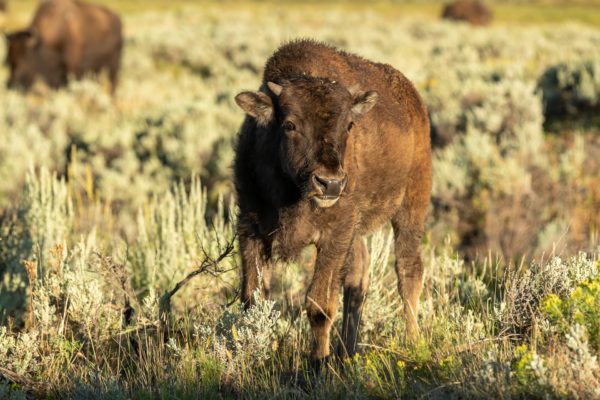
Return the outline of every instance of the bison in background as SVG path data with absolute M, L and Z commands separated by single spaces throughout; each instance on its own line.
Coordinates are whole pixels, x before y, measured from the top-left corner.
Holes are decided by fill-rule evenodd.
M 0 0 L 0 30 L 2 30 L 4 29 L 5 21 L 5 14 L 7 10 L 7 5 L 5 0 Z
M 28 89 L 38 77 L 53 89 L 67 84 L 67 76 L 72 75 L 79 80 L 87 73 L 98 73 L 107 70 L 111 84 L 111 93 L 116 89 L 122 49 L 122 27 L 120 18 L 105 7 L 85 3 L 75 0 L 46 0 L 40 4 L 28 29 L 6 35 L 8 46 L 6 62 L 10 69 L 8 86 Z
M 492 21 L 492 13 L 490 8 L 479 0 L 458 0 L 444 6 L 442 17 L 444 19 L 467 22 L 473 25 L 478 25 L 482 26 L 487 25 Z
M 360 317 L 369 282 L 369 254 L 363 238 L 390 221 L 394 231 L 398 288 L 404 302 L 407 335 L 413 339 L 418 333 L 417 315 L 423 275 L 420 247 L 431 191 L 431 152 L 427 111 L 417 91 L 405 76 L 389 65 L 376 63 L 318 42 L 302 40 L 283 45 L 266 63 L 262 85 L 258 91 L 239 93 L 234 100 L 248 114 L 241 128 L 234 166 L 235 185 L 239 207 L 238 232 L 242 266 L 242 300 L 247 308 L 253 303 L 255 289 L 270 294 L 272 269 L 277 258 L 294 259 L 305 246 L 313 244 L 317 250 L 315 270 L 306 298 L 306 311 L 312 330 L 312 359 L 317 366 L 330 355 L 330 331 L 336 314 L 340 289 L 343 288 L 342 354 L 352 355 L 356 350 Z

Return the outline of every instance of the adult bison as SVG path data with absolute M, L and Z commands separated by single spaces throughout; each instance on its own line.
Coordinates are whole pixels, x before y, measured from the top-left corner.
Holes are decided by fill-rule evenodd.
M 5 0 L 0 0 L 0 29 L 3 29 L 5 24 L 5 19 L 6 19 L 5 15 L 7 11 L 7 5 Z
M 73 0 L 46 0 L 39 5 L 29 29 L 7 35 L 8 49 L 6 62 L 10 68 L 9 87 L 29 88 L 36 78 L 40 78 L 52 87 L 58 87 L 66 84 L 68 75 L 72 73 L 78 80 L 87 72 L 97 73 L 107 69 L 111 85 L 111 92 L 116 88 L 122 48 L 122 25 L 119 17 L 104 7 Z
M 443 10 L 442 14 L 442 18 L 451 20 L 468 22 L 472 25 L 488 25 L 492 19 L 492 13 L 489 7 L 480 1 L 478 0 L 457 0 L 446 5 Z
M 234 166 L 235 184 L 240 212 L 237 227 L 242 263 L 242 300 L 247 307 L 253 304 L 253 292 L 258 288 L 268 297 L 274 258 L 292 259 L 307 245 L 315 244 L 317 251 L 314 275 L 306 296 L 306 310 L 314 337 L 311 356 L 317 365 L 330 354 L 330 330 L 336 311 L 340 286 L 344 287 L 342 336 L 345 354 L 352 355 L 356 349 L 359 320 L 368 285 L 368 253 L 363 237 L 391 220 L 395 237 L 396 268 L 400 293 L 403 299 L 407 333 L 412 338 L 418 333 L 417 308 L 422 286 L 423 268 L 419 249 L 431 192 L 431 152 L 427 111 L 418 93 L 406 77 L 389 65 L 375 63 L 315 41 L 301 40 L 283 45 L 267 62 L 260 91 L 239 93 L 234 100 L 247 114 L 240 131 Z

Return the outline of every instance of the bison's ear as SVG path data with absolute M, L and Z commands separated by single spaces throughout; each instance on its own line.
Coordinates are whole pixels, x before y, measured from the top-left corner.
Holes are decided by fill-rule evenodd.
M 351 109 L 352 113 L 355 118 L 358 118 L 370 111 L 376 103 L 378 99 L 378 93 L 375 91 L 368 91 L 366 92 L 362 92 L 355 95 L 353 105 Z
M 241 92 L 234 98 L 239 107 L 243 109 L 247 114 L 255 118 L 258 124 L 265 127 L 271 120 L 273 116 L 273 104 L 270 97 L 264 93 L 260 92 Z

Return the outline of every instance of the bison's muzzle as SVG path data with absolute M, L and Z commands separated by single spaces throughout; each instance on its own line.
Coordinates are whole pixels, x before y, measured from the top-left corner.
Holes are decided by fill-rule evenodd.
M 342 178 L 320 176 L 316 174 L 313 174 L 311 179 L 315 194 L 313 198 L 314 203 L 319 207 L 325 208 L 333 206 L 337 202 L 345 187 L 348 179 L 347 175 L 344 174 Z

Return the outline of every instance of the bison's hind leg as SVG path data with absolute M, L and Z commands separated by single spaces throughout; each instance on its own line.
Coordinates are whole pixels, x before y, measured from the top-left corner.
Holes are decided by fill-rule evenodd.
M 412 341 L 418 336 L 419 330 L 417 322 L 419 299 L 422 290 L 424 270 L 420 250 L 420 246 L 424 230 L 424 225 L 429 205 L 430 193 L 430 186 L 426 180 L 418 183 L 414 181 L 408 187 L 401 207 L 392 220 L 395 239 L 395 253 L 396 259 L 395 266 L 398 279 L 398 288 L 404 304 L 404 310 L 407 338 Z
M 120 52 L 112 56 L 110 63 L 109 63 L 108 67 L 108 74 L 111 86 L 110 89 L 111 94 L 114 95 L 118 84 L 121 59 L 121 55 Z
M 361 238 L 356 238 L 346 259 L 345 270 L 345 274 L 343 286 L 343 312 L 342 335 L 342 342 L 338 352 L 340 356 L 347 356 L 351 357 L 355 354 L 358 340 L 358 334 L 363 304 L 367 294 L 369 279 L 369 254 L 366 246 L 364 242 Z

